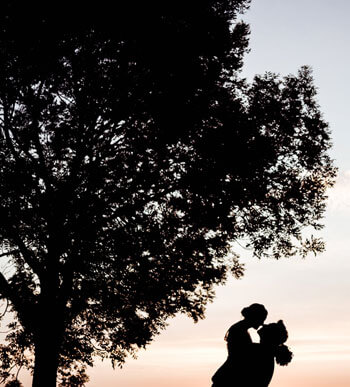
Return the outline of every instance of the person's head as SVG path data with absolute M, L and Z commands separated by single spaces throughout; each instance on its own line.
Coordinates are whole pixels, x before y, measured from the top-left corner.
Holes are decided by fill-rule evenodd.
M 242 309 L 241 313 L 244 318 L 252 328 L 258 329 L 264 322 L 266 318 L 268 313 L 264 306 L 261 304 L 255 303 L 251 305 Z
M 271 346 L 274 350 L 276 361 L 279 365 L 287 365 L 292 359 L 293 355 L 289 348 L 283 344 L 287 341 L 288 333 L 284 324 L 282 320 L 280 320 L 276 323 L 273 323 L 265 325 L 258 330 L 258 333 L 260 337 L 260 343 Z
M 276 323 L 273 323 L 264 325 L 263 327 L 258 330 L 258 333 L 260 337 L 260 342 L 266 344 L 276 345 L 280 345 L 284 343 L 287 339 L 288 337 L 288 333 L 284 324 L 282 320 L 280 320 Z

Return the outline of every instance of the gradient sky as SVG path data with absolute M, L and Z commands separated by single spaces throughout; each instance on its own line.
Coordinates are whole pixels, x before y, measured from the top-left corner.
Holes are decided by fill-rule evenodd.
M 329 202 L 323 235 L 327 245 L 327 251 L 316 258 L 312 256 L 304 259 L 298 257 L 277 261 L 266 259 L 260 261 L 253 259 L 248 251 L 240 251 L 242 259 L 246 264 L 246 275 L 240 280 L 230 279 L 225 286 L 217 287 L 217 298 L 208 307 L 205 320 L 195 324 L 188 318 L 181 316 L 169 321 L 169 327 L 156 338 L 146 351 L 140 351 L 137 360 L 129 359 L 123 369 L 113 371 L 109 362 L 97 362 L 95 367 L 89 370 L 90 380 L 87 387 L 210 387 L 210 377 L 225 359 L 226 351 L 223 337 L 228 327 L 240 318 L 240 310 L 254 301 L 263 303 L 270 312 L 267 321 L 284 320 L 289 332 L 288 344 L 294 352 L 294 359 L 288 367 L 277 367 L 270 387 L 350 387 L 350 280 L 349 239 L 350 207 L 350 161 L 348 121 L 350 110 L 348 95 L 350 91 L 348 72 L 350 68 L 350 26 L 349 22 L 350 0 L 252 0 L 251 8 L 243 18 L 251 24 L 251 51 L 245 61 L 244 74 L 249 80 L 254 74 L 272 71 L 284 75 L 297 72 L 298 68 L 305 64 L 312 66 L 316 85 L 319 89 L 319 102 L 325 118 L 329 122 L 333 133 L 334 147 L 331 154 L 340 170 L 336 187 L 329 192 Z M 26 387 L 31 385 L 25 373 L 20 376 Z

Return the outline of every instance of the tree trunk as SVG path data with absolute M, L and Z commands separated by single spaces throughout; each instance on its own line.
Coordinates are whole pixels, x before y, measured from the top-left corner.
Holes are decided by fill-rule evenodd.
M 35 343 L 35 362 L 32 387 L 56 387 L 56 382 L 58 365 L 59 351 L 59 347 L 57 344 L 57 337 L 53 337 L 54 333 L 52 331 L 51 336 L 47 334 L 40 334 L 41 337 Z
M 58 278 L 57 276 L 58 270 L 55 270 L 55 266 L 50 266 L 51 270 L 44 279 L 41 279 L 41 292 L 38 305 L 35 316 L 33 316 L 34 324 L 33 334 L 35 350 L 35 360 L 32 387 L 56 387 L 56 383 L 61 345 L 63 340 L 64 324 L 64 311 L 60 302 L 58 302 Z M 51 263 L 56 261 L 51 257 Z

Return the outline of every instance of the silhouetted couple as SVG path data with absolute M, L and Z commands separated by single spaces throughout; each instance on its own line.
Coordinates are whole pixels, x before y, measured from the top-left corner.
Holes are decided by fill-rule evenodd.
M 275 359 L 279 365 L 286 365 L 292 360 L 292 354 L 288 347 L 282 344 L 287 341 L 288 335 L 286 328 L 282 320 L 272 324 L 263 325 L 268 313 L 264 306 L 260 304 L 253 304 L 245 308 L 241 312 L 244 319 L 231 326 L 226 334 L 225 339 L 227 341 L 228 357 L 224 364 L 218 369 L 212 378 L 213 383 L 212 387 L 264 387 L 268 386 L 273 376 Z M 251 328 L 257 329 L 262 326 L 258 331 L 260 338 L 260 343 L 253 343 L 248 331 Z

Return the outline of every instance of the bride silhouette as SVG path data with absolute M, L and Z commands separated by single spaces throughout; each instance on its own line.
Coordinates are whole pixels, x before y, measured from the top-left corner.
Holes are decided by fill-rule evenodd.
M 243 320 L 233 325 L 229 330 L 226 335 L 228 350 L 228 357 L 224 364 L 218 369 L 212 378 L 213 383 L 212 387 L 267 387 L 271 381 L 274 370 L 274 365 L 275 359 L 278 364 L 282 365 L 286 365 L 291 361 L 292 355 L 288 348 L 283 343 L 287 340 L 288 336 L 286 328 L 281 320 L 276 323 L 265 325 L 258 331 L 260 338 L 260 343 L 253 343 L 247 330 L 252 327 L 256 329 L 263 323 L 267 315 L 266 309 L 261 304 L 254 304 L 249 307 L 242 310 Z

